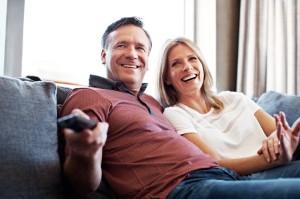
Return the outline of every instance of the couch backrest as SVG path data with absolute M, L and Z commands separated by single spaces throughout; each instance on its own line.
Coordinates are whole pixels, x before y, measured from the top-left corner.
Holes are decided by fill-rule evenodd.
M 0 180 L 1 184 L 0 189 L 0 198 L 19 199 L 19 198 L 38 199 L 54 199 L 63 197 L 63 193 L 61 181 L 61 170 L 57 148 L 57 126 L 56 122 L 57 118 L 57 101 L 56 96 L 57 92 L 57 88 L 55 84 L 51 82 L 44 82 L 40 81 L 32 82 L 4 76 L 0 76 L 0 134 Z
M 257 101 L 257 104 L 261 106 L 268 113 L 273 116 L 276 112 L 277 115 L 280 111 L 283 111 L 286 115 L 287 121 L 291 127 L 295 121 L 300 117 L 300 96 L 290 95 L 285 94 L 278 92 L 272 91 L 268 91 L 260 96 Z

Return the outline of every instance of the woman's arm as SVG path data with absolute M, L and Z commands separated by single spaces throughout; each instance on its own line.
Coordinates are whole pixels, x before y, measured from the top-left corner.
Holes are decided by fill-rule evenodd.
M 276 122 L 275 118 L 272 117 L 262 109 L 259 109 L 255 114 L 255 116 L 267 137 L 262 143 L 262 147 L 256 152 L 260 155 L 263 155 L 265 159 L 270 163 L 271 159 L 276 160 L 279 152 L 279 146 L 280 148 L 279 140 L 277 135 L 276 126 Z
M 218 160 L 220 160 L 220 156 L 219 155 L 212 147 L 208 146 L 202 138 L 198 133 L 186 133 L 181 135 L 193 143 L 205 153 L 213 157 Z
M 274 161 L 268 162 L 266 160 L 262 155 L 255 155 L 248 157 L 232 159 L 220 159 L 220 158 L 216 151 L 211 147 L 206 144 L 199 134 L 195 133 L 187 133 L 182 135 L 184 136 L 184 137 L 193 143 L 197 146 L 204 152 L 209 155 L 217 159 L 220 165 L 226 167 L 230 168 L 234 170 L 241 175 L 246 175 L 257 172 L 272 168 L 283 164 L 283 162 L 278 159 Z
M 260 110 L 256 111 L 254 115 L 258 121 L 266 136 L 269 137 L 276 129 L 275 119 L 262 109 L 258 109 Z M 276 136 L 276 133 L 275 134 Z
M 282 165 L 284 164 L 279 160 L 278 159 L 274 161 L 268 162 L 266 160 L 262 155 L 253 155 L 255 156 L 243 157 L 245 158 L 229 159 L 223 159 L 218 161 L 218 163 L 222 166 L 230 168 L 238 173 L 238 174 L 243 175 L 247 175 L 269 169 Z

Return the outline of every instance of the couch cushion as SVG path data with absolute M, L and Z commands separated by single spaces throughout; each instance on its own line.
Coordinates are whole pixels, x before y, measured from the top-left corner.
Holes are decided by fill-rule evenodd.
M 300 117 L 300 96 L 289 95 L 278 92 L 272 91 L 268 91 L 260 96 L 258 100 L 257 99 L 257 104 L 261 106 L 268 113 L 273 116 L 276 112 L 278 115 L 279 111 L 283 111 L 286 115 L 287 120 L 290 126 L 292 126 L 295 121 Z
M 12 199 L 16 198 L 41 199 L 39 198 L 47 199 L 62 198 L 61 180 L 59 159 L 57 151 L 56 96 L 56 87 L 54 83 L 48 82 L 30 82 L 4 76 L 0 76 L 0 130 L 0 180 L 1 184 L 0 189 L 0 198 L 8 198 Z
M 64 102 L 68 95 L 72 90 L 72 88 L 70 88 L 62 86 L 57 86 L 57 92 L 56 96 L 57 106 L 57 112 L 58 114 Z M 37 76 L 27 75 L 29 76 L 23 77 L 19 77 L 18 79 L 25 81 L 31 81 L 29 82 L 39 81 L 43 81 L 42 79 Z

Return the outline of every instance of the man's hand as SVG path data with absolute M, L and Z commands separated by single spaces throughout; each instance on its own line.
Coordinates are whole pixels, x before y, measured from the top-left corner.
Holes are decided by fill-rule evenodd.
M 105 144 L 107 138 L 108 124 L 104 122 L 99 122 L 96 127 L 92 130 L 88 129 L 84 129 L 83 131 L 75 133 L 73 130 L 65 128 L 64 131 L 63 129 L 66 142 L 65 150 L 64 173 L 68 180 L 74 187 L 77 192 L 83 195 L 87 195 L 91 193 L 96 190 L 99 186 L 102 178 L 102 170 L 101 168 L 103 151 L 103 147 Z M 76 109 L 72 111 L 72 114 L 77 114 L 88 119 L 90 118 L 84 113 L 80 110 Z
M 77 133 L 74 133 L 74 131 L 70 129 L 64 129 L 64 135 L 66 140 L 66 144 L 69 151 L 71 153 L 74 155 L 88 158 L 92 158 L 91 155 L 97 155 L 99 149 L 103 147 L 106 141 L 107 137 L 108 124 L 104 122 L 99 122 L 97 125 L 93 130 L 85 129 L 81 132 Z M 83 117 L 87 119 L 90 117 L 85 114 L 85 113 L 78 109 L 73 109 L 72 113 Z

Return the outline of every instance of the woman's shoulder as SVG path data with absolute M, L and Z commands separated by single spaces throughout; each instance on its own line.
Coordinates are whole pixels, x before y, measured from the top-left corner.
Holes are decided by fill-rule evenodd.
M 244 94 L 240 92 L 230 91 L 222 91 L 218 93 L 217 96 L 223 98 L 221 97 L 226 98 L 234 98 L 238 97 L 239 98 L 244 96 Z
M 171 106 L 164 108 L 164 113 L 170 113 L 179 112 L 183 112 L 183 110 L 180 106 L 176 105 L 172 105 L 174 106 Z
M 163 114 L 168 117 L 174 117 L 174 116 L 182 118 L 180 117 L 188 117 L 190 112 L 195 110 L 189 108 L 189 107 L 186 106 L 181 104 L 177 104 L 179 105 L 175 105 L 168 107 L 165 108 Z
M 217 96 L 222 102 L 226 104 L 230 104 L 235 101 L 242 100 L 243 100 L 245 96 L 244 94 L 240 92 L 230 91 L 222 91 L 218 93 Z

